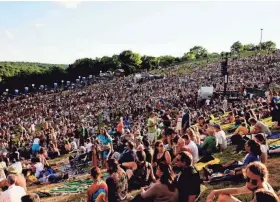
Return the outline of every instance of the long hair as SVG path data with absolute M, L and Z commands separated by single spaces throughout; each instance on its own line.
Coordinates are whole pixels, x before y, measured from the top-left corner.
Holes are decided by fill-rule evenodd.
M 114 159 L 108 159 L 107 162 L 109 168 L 108 171 L 110 174 L 114 173 L 118 171 L 118 162 Z
M 156 140 L 154 151 L 153 158 L 153 162 L 157 161 L 157 156 L 159 152 L 157 147 L 162 143 L 164 143 L 160 140 L 158 140 L 157 142 Z
M 188 128 L 189 132 L 188 130 L 188 134 L 191 140 L 195 140 L 196 136 L 196 132 L 192 129 L 194 128 L 189 127 L 191 128 Z
M 260 142 L 262 142 L 260 143 L 266 145 L 266 140 L 262 134 L 259 134 L 255 135 L 255 138 Z
M 246 144 L 250 147 L 250 151 L 253 155 L 258 156 L 260 156 L 262 152 L 261 153 L 260 145 L 253 140 L 248 140 Z
M 268 180 L 269 176 L 269 174 L 266 166 L 260 162 L 254 161 L 256 162 L 253 162 L 247 165 L 248 166 L 244 169 L 243 170 L 243 174 L 245 177 L 248 170 L 253 173 L 253 174 L 261 177 L 262 182 L 264 182 Z
M 175 179 L 173 171 L 171 166 L 166 164 L 160 163 L 159 162 L 158 169 L 159 169 L 163 172 L 162 176 L 160 178 L 160 183 L 163 184 L 167 185 L 169 190 L 173 192 L 174 190 L 175 192 L 174 177 Z
M 103 131 L 102 134 L 100 131 L 100 134 L 105 136 L 106 139 L 110 138 L 109 137 L 109 135 L 106 129 L 104 128 L 99 129 Z

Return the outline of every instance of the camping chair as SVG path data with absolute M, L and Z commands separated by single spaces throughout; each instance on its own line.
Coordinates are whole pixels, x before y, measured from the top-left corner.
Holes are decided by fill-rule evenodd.
M 85 169 L 88 165 L 88 157 L 87 153 L 83 154 L 82 154 L 76 157 L 70 161 L 71 168 L 75 175 L 85 173 L 86 171 Z

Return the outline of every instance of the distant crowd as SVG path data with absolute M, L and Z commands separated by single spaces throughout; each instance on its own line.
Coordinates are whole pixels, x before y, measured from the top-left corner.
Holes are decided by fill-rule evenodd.
M 204 67 L 193 66 L 190 72 L 183 75 L 177 75 L 177 68 L 167 68 L 164 78 L 138 83 L 133 82 L 132 76 L 118 78 L 108 82 L 85 86 L 80 89 L 75 89 L 54 93 L 44 94 L 39 92 L 21 99 L 10 99 L 6 102 L 0 103 L 0 186 L 3 191 L 0 195 L 0 201 L 11 202 L 40 201 L 36 195 L 28 193 L 29 184 L 44 184 L 61 182 L 81 173 L 85 167 L 90 166 L 93 183 L 89 188 L 87 194 L 87 201 L 107 201 L 112 202 L 125 200 L 165 202 L 198 201 L 201 193 L 201 184 L 226 181 L 244 183 L 244 187 L 218 190 L 212 191 L 207 198 L 207 202 L 213 201 L 215 197 L 220 201 L 240 201 L 232 196 L 250 192 L 253 201 L 280 201 L 268 181 L 267 159 L 269 155 L 280 152 L 279 147 L 270 151 L 266 141 L 272 134 L 271 129 L 280 129 L 280 99 L 277 85 L 280 75 L 280 58 L 278 53 L 263 55 L 258 54 L 244 58 L 229 60 L 229 77 L 228 90 L 240 92 L 245 98 L 234 104 L 225 96 L 213 96 L 200 103 L 198 99 L 198 90 L 204 86 L 214 86 L 214 93 L 223 91 L 223 79 L 220 74 L 220 63 L 209 63 Z M 206 164 L 215 160 L 214 154 L 222 153 L 228 149 L 228 145 L 236 145 L 235 154 L 244 154 L 243 161 L 231 161 L 223 165 L 216 163 Z M 70 170 L 59 170 L 56 165 L 52 165 L 50 159 L 62 158 L 66 153 L 69 158 Z M 271 116 L 275 125 L 271 128 L 260 120 Z M 247 87 L 265 92 L 261 96 L 246 91 Z M 110 174 L 104 182 L 101 177 L 104 170 Z M 226 131 L 222 130 L 225 123 L 234 126 Z M 141 192 L 135 196 L 130 194 L 134 189 Z M 196 167 L 197 163 L 204 163 L 203 169 Z

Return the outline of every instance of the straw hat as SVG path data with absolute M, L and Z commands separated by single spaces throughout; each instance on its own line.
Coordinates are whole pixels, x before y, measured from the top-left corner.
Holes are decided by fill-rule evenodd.
M 7 170 L 10 174 L 20 174 L 20 172 L 16 169 L 18 168 L 12 167 L 14 166 L 9 166 Z

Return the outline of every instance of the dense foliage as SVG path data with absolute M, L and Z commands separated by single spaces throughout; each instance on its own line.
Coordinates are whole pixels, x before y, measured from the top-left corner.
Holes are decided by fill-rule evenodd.
M 36 86 L 43 85 L 50 85 L 55 82 L 59 83 L 63 80 L 75 81 L 79 76 L 83 77 L 87 77 L 90 75 L 99 75 L 100 72 L 114 71 L 120 68 L 124 69 L 126 75 L 130 74 L 142 69 L 152 70 L 161 67 L 165 67 L 179 63 L 203 60 L 207 60 L 213 58 L 220 58 L 220 53 L 209 53 L 207 49 L 201 46 L 195 46 L 181 57 L 176 57 L 168 55 L 164 56 L 156 57 L 146 55 L 142 56 L 129 50 L 125 50 L 118 55 L 114 55 L 111 57 L 105 56 L 101 58 L 84 58 L 76 60 L 73 64 L 67 65 L 58 65 L 23 62 L 0 62 L 0 91 L 3 91 L 7 88 L 11 90 L 16 89 L 23 90 L 25 86 L 30 86 L 34 83 Z M 258 45 L 250 44 L 243 44 L 237 40 L 231 47 L 231 52 L 235 54 L 239 54 L 243 52 L 263 50 L 268 50 L 270 51 L 276 49 L 276 44 L 271 41 L 264 42 Z

